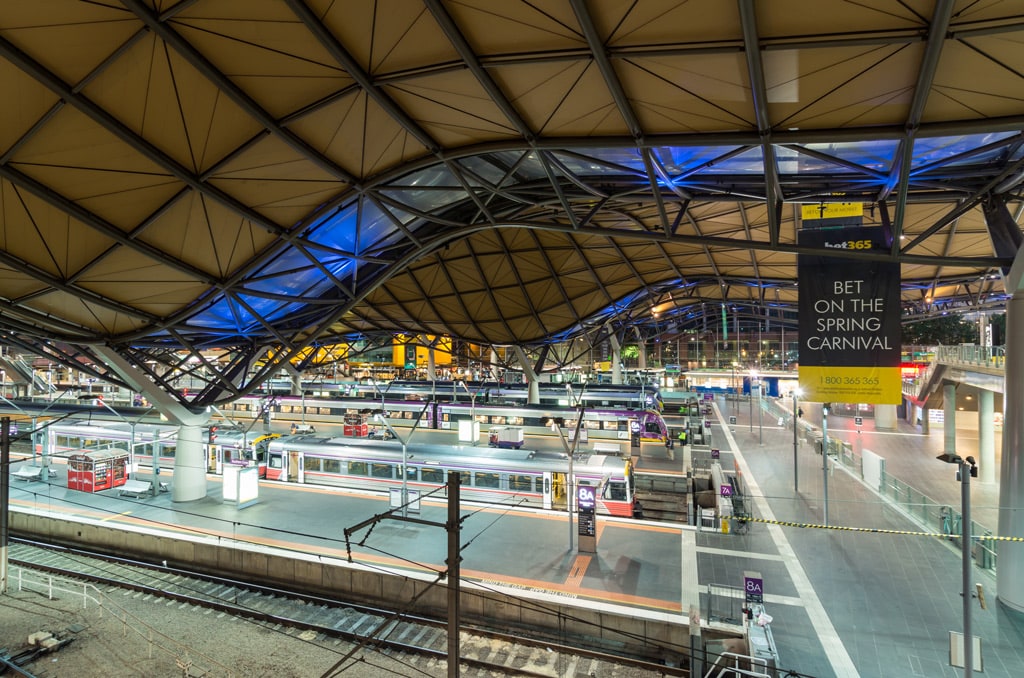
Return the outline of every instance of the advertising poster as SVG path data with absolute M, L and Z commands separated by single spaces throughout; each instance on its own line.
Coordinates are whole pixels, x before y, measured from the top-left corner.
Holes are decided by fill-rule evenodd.
M 798 259 L 800 348 L 799 353 L 799 380 L 804 399 L 813 402 L 896 404 L 901 403 L 900 290 L 900 270 L 898 262 L 872 261 L 841 257 L 800 255 Z M 882 227 L 846 226 L 836 228 L 805 228 L 799 232 L 799 245 L 817 248 L 843 250 L 889 250 Z

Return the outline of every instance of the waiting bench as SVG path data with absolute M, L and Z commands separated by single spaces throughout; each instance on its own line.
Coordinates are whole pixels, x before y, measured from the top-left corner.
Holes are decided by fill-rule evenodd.
M 12 474 L 16 479 L 28 481 L 38 480 L 42 480 L 42 476 L 44 467 L 33 465 L 24 466 L 13 472 Z M 51 468 L 46 467 L 49 477 L 55 477 L 58 473 Z
M 124 496 L 130 496 L 136 498 L 142 498 L 152 495 L 152 481 L 145 481 L 128 479 L 119 489 L 119 495 Z M 169 488 L 167 483 L 160 481 L 159 486 L 160 492 L 167 492 Z
M 611 454 L 617 456 L 621 454 L 621 446 L 617 443 L 594 442 L 592 446 L 592 451 L 597 454 Z

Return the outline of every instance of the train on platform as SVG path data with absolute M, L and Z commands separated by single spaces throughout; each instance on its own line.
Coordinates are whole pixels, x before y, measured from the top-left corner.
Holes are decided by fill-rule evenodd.
M 396 380 L 385 383 L 330 383 L 302 382 L 302 391 L 326 398 L 403 399 L 445 402 L 473 402 L 484 405 L 526 405 L 529 401 L 528 385 L 488 381 L 482 382 L 441 380 L 433 381 L 411 380 Z M 661 411 L 664 404 L 659 388 L 653 384 L 640 385 L 584 383 L 560 383 L 542 382 L 537 385 L 538 405 L 601 407 L 628 407 Z M 264 386 L 262 395 L 289 395 L 293 390 L 290 382 L 274 380 Z
M 326 485 L 353 489 L 390 492 L 404 488 L 423 496 L 444 486 L 449 472 L 459 473 L 462 500 L 560 510 L 566 509 L 570 489 L 582 485 L 595 487 L 598 513 L 627 517 L 635 516 L 636 505 L 632 461 L 619 456 L 588 453 L 574 455 L 571 466 L 567 455 L 525 450 L 431 444 L 408 444 L 403 455 L 402 445 L 396 442 L 308 436 L 286 436 L 270 441 L 268 452 L 268 479 L 286 482 Z
M 224 405 L 221 411 L 236 421 L 259 419 L 297 425 L 345 424 L 361 416 L 372 427 L 384 427 L 377 414 L 393 427 L 420 427 L 429 429 L 458 431 L 460 422 L 476 420 L 484 431 L 493 426 L 513 426 L 522 428 L 525 435 L 552 435 L 552 424 L 558 422 L 566 429 L 574 430 L 580 408 L 555 405 L 492 405 L 475 403 L 410 400 L 314 399 L 297 396 L 248 396 Z M 618 440 L 638 444 L 642 442 L 666 442 L 668 430 L 661 412 L 653 409 L 636 409 L 625 407 L 583 407 L 584 427 L 589 438 Z
M 170 472 L 175 464 L 179 426 L 120 422 L 97 422 L 65 420 L 46 426 L 48 454 L 58 459 L 64 459 L 73 454 L 83 451 L 105 450 L 118 448 L 130 451 L 130 464 L 133 471 L 142 468 L 153 470 L 155 458 L 161 469 Z M 200 444 L 204 449 L 208 472 L 222 474 L 224 465 L 258 466 L 261 479 L 267 475 L 267 444 L 279 435 L 243 430 L 236 427 L 213 425 L 202 429 Z

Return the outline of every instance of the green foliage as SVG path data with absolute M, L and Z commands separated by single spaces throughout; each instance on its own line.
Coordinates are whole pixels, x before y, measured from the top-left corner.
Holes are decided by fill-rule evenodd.
M 621 353 L 621 359 L 638 359 L 640 354 L 639 346 L 634 344 L 622 346 Z
M 980 343 L 979 329 L 976 321 L 967 319 L 960 315 L 953 314 L 902 326 L 902 345 L 953 345 L 967 343 Z M 993 331 L 993 344 L 1000 345 L 1000 337 L 1004 337 L 1005 317 L 1001 315 L 992 317 Z M 1001 323 L 996 323 L 997 317 Z

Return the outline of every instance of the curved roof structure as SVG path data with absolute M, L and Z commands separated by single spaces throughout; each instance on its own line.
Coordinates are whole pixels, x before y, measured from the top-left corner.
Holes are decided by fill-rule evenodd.
M 334 2 L 327 0 L 57 0 L 41 3 L 24 0 L 0 5 L 0 190 L 4 238 L 0 247 L 0 324 L 5 342 L 64 361 L 93 362 L 90 346 L 108 346 L 159 382 L 171 356 L 217 348 L 231 355 L 208 401 L 245 389 L 248 364 L 269 350 L 282 362 L 312 344 L 397 332 L 452 336 L 481 344 L 529 346 L 672 316 L 678 328 L 701 321 L 704 305 L 733 304 L 752 314 L 794 318 L 802 204 L 863 202 L 866 222 L 889 229 L 892 251 L 849 254 L 900 261 L 905 313 L 927 313 L 940 303 L 980 308 L 1004 302 L 1002 277 L 1020 246 L 1020 183 L 1024 175 L 1024 4 L 973 0 L 647 0 L 643 2 L 440 0 Z

